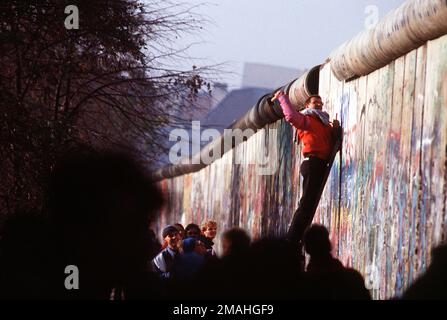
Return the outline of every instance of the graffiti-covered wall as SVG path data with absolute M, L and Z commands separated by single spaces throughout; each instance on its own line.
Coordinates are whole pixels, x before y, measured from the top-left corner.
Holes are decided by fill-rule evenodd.
M 345 262 L 357 268 L 366 276 L 375 277 L 378 289 L 374 293 L 375 298 L 384 298 L 401 293 L 414 277 L 426 268 L 430 260 L 430 249 L 446 238 L 447 170 L 447 91 L 445 85 L 447 78 L 447 35 L 432 41 L 368 75 L 345 83 L 336 80 L 328 65 L 323 68 L 320 79 L 320 93 L 328 99 L 327 107 L 333 114 L 338 112 L 345 130 L 343 152 L 336 164 L 337 174 L 333 173 L 320 204 L 320 221 L 332 228 L 338 256 Z
M 293 212 L 298 205 L 300 182 L 299 176 L 300 150 L 299 144 L 293 143 L 293 130 L 290 125 L 283 121 L 279 121 L 260 130 L 243 143 L 226 153 L 218 160 L 198 172 L 184 175 L 171 179 L 166 179 L 159 182 L 166 197 L 166 205 L 160 218 L 157 223 L 157 229 L 161 230 L 164 225 L 175 222 L 180 222 L 185 225 L 189 223 L 201 224 L 205 219 L 211 219 L 218 222 L 218 234 L 228 227 L 239 226 L 250 232 L 253 238 L 258 238 L 265 235 L 282 235 L 286 231 Z
M 337 116 L 344 128 L 343 148 L 336 160 L 322 196 L 314 221 L 324 224 L 330 229 L 336 255 L 346 264 L 358 269 L 371 283 L 374 297 L 380 299 L 388 298 L 400 293 L 426 268 L 430 261 L 430 249 L 447 237 L 447 102 L 447 35 L 427 43 L 368 75 L 346 82 L 338 81 L 331 70 L 330 63 L 323 66 L 320 72 L 320 93 L 325 101 L 325 107 L 333 117 Z M 168 201 L 157 227 L 179 221 L 183 223 L 200 223 L 207 218 L 217 220 L 220 231 L 233 226 L 240 226 L 248 230 L 254 238 L 271 234 L 284 235 L 298 202 L 300 187 L 299 165 L 301 160 L 299 148 L 290 125 L 281 120 L 263 129 L 210 165 L 198 172 L 162 181 L 161 185 Z M 268 175 L 257 161 L 266 155 L 274 170 Z

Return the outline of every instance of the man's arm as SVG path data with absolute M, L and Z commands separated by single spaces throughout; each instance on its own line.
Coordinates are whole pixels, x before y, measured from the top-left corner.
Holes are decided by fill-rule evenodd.
M 309 130 L 309 122 L 307 118 L 299 112 L 296 111 L 291 104 L 288 96 L 281 91 L 280 91 L 275 94 L 274 99 L 278 99 L 284 114 L 286 121 L 293 125 L 295 128 L 303 130 Z

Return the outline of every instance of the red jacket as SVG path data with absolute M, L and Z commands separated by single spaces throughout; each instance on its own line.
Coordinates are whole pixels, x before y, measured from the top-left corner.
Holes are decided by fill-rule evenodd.
M 291 105 L 287 95 L 279 96 L 279 100 L 286 120 L 294 126 L 298 131 L 298 135 L 303 144 L 302 152 L 304 156 L 309 155 L 313 155 L 319 158 L 326 160 L 328 159 L 332 149 L 334 141 L 333 140 L 333 127 L 325 125 L 318 118 L 311 116 L 306 116 L 295 110 Z

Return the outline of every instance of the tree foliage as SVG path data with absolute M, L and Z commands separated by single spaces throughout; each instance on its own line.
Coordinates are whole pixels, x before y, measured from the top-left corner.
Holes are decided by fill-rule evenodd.
M 164 127 L 179 120 L 175 115 L 182 113 L 181 97 L 195 94 L 210 85 L 203 79 L 212 71 L 208 68 L 194 68 L 184 71 L 173 68 L 183 56 L 183 50 L 175 49 L 175 41 L 186 32 L 200 31 L 202 20 L 193 13 L 194 9 L 167 1 L 107 0 L 72 0 L 68 1 L 54 0 L 31 1 L 15 0 L 2 0 L 0 10 L 0 210 L 9 213 L 30 208 L 40 208 L 42 201 L 42 185 L 60 153 L 80 143 L 96 147 L 120 148 L 141 156 L 148 162 L 164 149 L 160 141 Z M 76 5 L 79 10 L 79 29 L 65 29 L 64 22 L 67 16 L 64 12 L 66 5 Z

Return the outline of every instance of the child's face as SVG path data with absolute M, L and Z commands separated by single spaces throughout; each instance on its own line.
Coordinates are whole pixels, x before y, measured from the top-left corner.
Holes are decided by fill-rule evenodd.
M 208 227 L 204 232 L 204 234 L 207 238 L 214 239 L 216 237 L 217 231 L 217 227 L 213 226 Z

